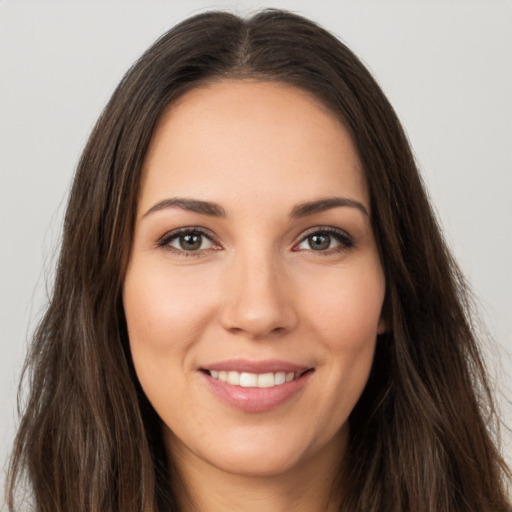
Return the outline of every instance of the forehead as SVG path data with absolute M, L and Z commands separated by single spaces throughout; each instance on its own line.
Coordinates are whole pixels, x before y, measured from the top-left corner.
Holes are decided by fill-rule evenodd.
M 280 190 L 282 201 L 302 201 L 314 196 L 320 197 L 332 195 L 332 191 L 356 195 L 369 209 L 366 183 L 357 152 L 349 134 L 338 117 L 312 94 L 285 83 L 233 80 L 222 80 L 190 90 L 170 105 L 163 114 L 155 131 L 144 165 L 141 188 L 142 207 L 166 194 L 191 195 L 200 199 L 221 201 L 234 196 L 250 198 L 259 197 L 262 203 L 271 188 Z

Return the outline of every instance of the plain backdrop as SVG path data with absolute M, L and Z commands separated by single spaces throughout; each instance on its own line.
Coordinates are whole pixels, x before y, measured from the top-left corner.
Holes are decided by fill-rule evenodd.
M 282 7 L 310 17 L 338 35 L 363 59 L 388 95 L 406 129 L 448 241 L 475 291 L 487 328 L 496 341 L 494 348 L 485 347 L 507 424 L 512 425 L 511 407 L 505 396 L 511 397 L 512 343 L 512 4 L 509 0 L 334 0 L 257 2 L 253 1 L 78 1 L 70 0 L 56 1 L 0 0 L 0 278 L 1 300 L 0 333 L 0 467 L 4 467 L 17 420 L 15 406 L 16 388 L 28 339 L 44 307 L 59 246 L 59 237 L 66 196 L 77 160 L 91 128 L 117 83 L 134 60 L 163 32 L 187 16 L 209 8 L 222 8 L 244 14 L 261 7 Z M 512 462 L 511 435 L 504 436 L 506 458 Z

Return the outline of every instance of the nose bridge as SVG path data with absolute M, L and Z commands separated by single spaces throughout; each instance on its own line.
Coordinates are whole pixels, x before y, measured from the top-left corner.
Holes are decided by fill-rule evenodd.
M 289 330 L 296 322 L 296 315 L 290 295 L 290 284 L 279 257 L 271 246 L 266 249 L 246 247 L 235 252 L 231 264 L 227 270 L 224 307 L 222 313 L 222 321 L 225 328 L 231 331 L 244 332 L 248 337 L 255 338 L 262 337 L 274 332 Z

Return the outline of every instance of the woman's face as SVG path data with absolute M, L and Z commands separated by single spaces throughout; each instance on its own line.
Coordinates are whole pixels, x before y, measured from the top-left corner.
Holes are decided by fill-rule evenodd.
M 377 334 L 386 330 L 381 311 L 385 290 L 383 271 L 371 227 L 369 196 L 360 161 L 347 131 L 332 113 L 309 94 L 286 84 L 224 80 L 188 92 L 165 112 L 156 130 L 146 161 L 142 180 L 132 249 L 124 285 L 123 298 L 134 365 L 144 391 L 165 425 L 166 442 L 173 456 L 188 465 L 213 467 L 230 472 L 257 475 L 278 475 L 315 461 L 342 457 L 348 426 L 347 419 L 362 392 L 370 372 Z

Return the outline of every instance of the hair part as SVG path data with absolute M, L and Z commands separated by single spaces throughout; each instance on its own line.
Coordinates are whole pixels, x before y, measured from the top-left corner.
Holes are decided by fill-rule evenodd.
M 349 131 L 360 156 L 369 187 L 373 227 L 387 283 L 385 305 L 390 331 L 379 337 L 371 377 L 351 417 L 351 439 L 348 454 L 337 481 L 343 492 L 342 512 L 510 511 L 505 482 L 511 476 L 496 446 L 497 425 L 491 392 L 471 324 L 468 289 L 442 238 L 405 135 L 393 109 L 368 71 L 343 43 L 311 21 L 285 11 L 265 10 L 247 19 L 223 12 L 209 12 L 187 19 L 162 36 L 125 75 L 96 124 L 78 165 L 64 223 L 64 233 L 54 288 L 48 308 L 35 334 L 24 372 L 30 386 L 9 469 L 8 502 L 11 511 L 15 509 L 15 492 L 24 475 L 29 480 L 37 512 L 102 510 L 121 512 L 179 510 L 175 491 L 180 479 L 165 454 L 160 420 L 139 386 L 132 364 L 122 302 L 122 287 L 131 246 L 142 169 L 152 136 L 164 109 L 188 90 L 220 79 L 250 79 L 285 82 L 313 94 L 338 116 Z

